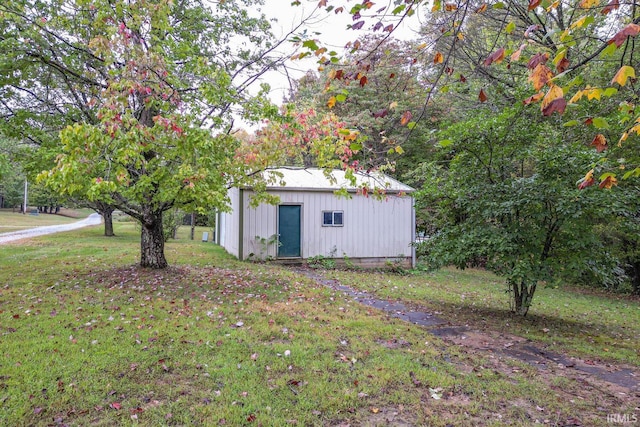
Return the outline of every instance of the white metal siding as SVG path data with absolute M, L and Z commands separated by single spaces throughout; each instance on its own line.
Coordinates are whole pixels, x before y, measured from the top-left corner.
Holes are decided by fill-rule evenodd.
M 335 196 L 333 193 L 324 192 L 274 191 L 272 193 L 280 197 L 282 204 L 300 204 L 302 219 L 302 257 L 307 258 L 320 255 L 325 256 L 360 258 L 392 258 L 400 256 L 411 257 L 413 236 L 413 200 L 410 196 L 398 197 L 391 195 L 386 200 L 382 201 L 355 195 L 350 199 Z M 277 257 L 277 245 L 269 245 L 266 252 L 255 236 L 268 239 L 277 232 L 277 207 L 263 204 L 256 208 L 249 208 L 250 191 L 245 191 L 244 236 L 243 252 L 246 259 L 252 252 L 256 257 L 265 256 Z M 344 211 L 344 227 L 322 227 L 322 211 Z
M 239 220 L 240 216 L 238 211 L 239 207 L 239 195 L 240 191 L 236 188 L 229 189 L 230 206 L 232 210 L 231 212 L 223 212 L 220 216 L 220 245 L 225 248 L 226 251 L 239 258 Z

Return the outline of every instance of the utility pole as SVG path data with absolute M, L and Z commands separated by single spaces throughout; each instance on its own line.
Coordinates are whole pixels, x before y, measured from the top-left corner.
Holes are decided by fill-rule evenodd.
M 27 209 L 28 193 L 27 194 L 28 188 L 28 183 L 27 178 L 25 178 L 24 189 L 24 193 L 23 210 L 23 214 L 26 214 Z

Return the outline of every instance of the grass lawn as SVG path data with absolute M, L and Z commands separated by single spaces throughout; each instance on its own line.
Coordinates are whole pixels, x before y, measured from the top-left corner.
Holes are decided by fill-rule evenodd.
M 3 425 L 220 425 L 239 426 L 338 425 L 528 426 L 537 422 L 561 426 L 579 418 L 584 425 L 607 425 L 607 414 L 635 412 L 633 403 L 601 392 L 592 399 L 571 393 L 586 387 L 584 383 L 568 377 L 550 383 L 538 377 L 538 369 L 513 360 L 506 371 L 491 369 L 491 354 L 472 354 L 438 339 L 423 328 L 405 323 L 357 303 L 282 266 L 236 262 L 215 245 L 199 241 L 203 229 L 197 229 L 195 242 L 187 239 L 188 227 L 181 227 L 179 239 L 168 243 L 165 251 L 171 267 L 163 272 L 138 269 L 139 236 L 131 223 L 115 223 L 117 237 L 104 238 L 100 226 L 0 246 L 0 419 Z M 384 296 L 426 304 L 464 320 L 499 325 L 502 316 L 513 333 L 524 331 L 530 321 L 530 335 L 554 340 L 575 351 L 603 351 L 596 328 L 614 328 L 620 342 L 636 337 L 626 350 L 608 350 L 613 359 L 625 357 L 637 365 L 638 309 L 638 303 L 580 294 L 588 301 L 565 308 L 564 289 L 549 297 L 542 291 L 532 313 L 551 318 L 553 323 L 543 324 L 543 320 L 515 321 L 501 311 L 495 278 L 484 273 L 447 271 L 434 275 L 399 276 L 387 273 L 329 272 L 350 285 L 363 287 Z M 598 313 L 596 303 L 619 314 Z M 560 327 L 568 318 L 577 326 L 568 330 Z M 581 337 L 571 335 L 580 324 L 586 330 Z
M 414 306 L 420 306 L 458 324 L 518 335 L 522 337 L 551 345 L 556 350 L 583 357 L 630 363 L 640 367 L 640 299 L 626 296 L 619 296 L 571 288 L 539 287 L 534 297 L 533 303 L 526 317 L 513 316 L 509 309 L 509 299 L 504 282 L 489 272 L 471 269 L 464 271 L 444 269 L 436 272 L 402 276 L 378 273 L 333 271 L 328 276 L 354 288 L 368 291 L 383 299 L 397 299 Z

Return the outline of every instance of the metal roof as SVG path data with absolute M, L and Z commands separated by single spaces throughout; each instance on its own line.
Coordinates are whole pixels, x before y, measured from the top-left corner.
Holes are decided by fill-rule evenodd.
M 386 192 L 395 193 L 403 192 L 408 193 L 415 191 L 415 189 L 396 180 L 381 172 L 372 172 L 368 173 L 360 172 L 355 173 L 356 181 L 355 187 L 345 176 L 345 171 L 341 170 L 337 170 L 329 171 L 329 177 L 323 169 L 313 168 L 289 168 L 284 167 L 269 169 L 263 172 L 264 178 L 268 180 L 267 189 L 290 190 L 333 191 L 344 188 L 350 191 L 355 191 L 364 186 L 371 190 L 380 188 L 385 190 Z

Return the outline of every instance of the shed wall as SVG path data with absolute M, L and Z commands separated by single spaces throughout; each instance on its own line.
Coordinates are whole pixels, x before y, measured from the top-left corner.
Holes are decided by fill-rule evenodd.
M 286 191 L 273 191 L 272 194 L 279 196 L 282 204 L 298 204 L 302 206 L 301 210 L 302 258 L 320 256 L 341 258 L 345 255 L 351 258 L 382 258 L 411 257 L 413 250 L 411 246 L 414 236 L 413 211 L 413 200 L 410 196 L 399 197 L 391 195 L 383 201 L 356 195 L 349 199 L 338 197 L 330 192 Z M 277 244 L 266 245 L 260 243 L 260 238 L 267 240 L 277 233 L 277 206 L 263 204 L 255 208 L 248 207 L 251 191 L 243 191 L 245 211 L 243 221 L 244 228 L 243 259 L 247 258 L 252 254 L 257 257 L 277 257 Z M 344 215 L 344 225 L 340 227 L 322 227 L 322 211 L 342 211 Z
M 240 257 L 239 244 L 239 239 L 240 217 L 239 213 L 240 205 L 240 190 L 237 188 L 230 188 L 229 193 L 231 212 L 221 212 L 219 218 L 219 232 L 218 243 L 228 252 L 236 257 Z

